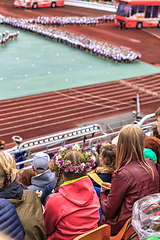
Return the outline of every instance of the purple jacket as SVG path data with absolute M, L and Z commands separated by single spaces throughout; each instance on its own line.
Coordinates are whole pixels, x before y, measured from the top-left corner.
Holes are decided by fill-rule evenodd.
M 146 171 L 141 165 L 137 163 L 136 159 L 133 158 L 131 162 L 126 165 L 124 164 L 128 161 L 124 161 L 119 169 L 113 173 L 112 177 L 110 193 L 106 196 L 106 192 L 102 192 L 100 196 L 101 196 L 101 207 L 103 215 L 101 220 L 101 224 L 106 223 L 111 226 L 111 231 L 112 235 L 117 234 L 128 218 L 131 217 L 132 212 L 132 208 L 135 201 L 147 195 L 159 192 L 159 175 L 154 163 L 147 159 L 147 161 L 153 170 L 154 176 L 154 180 L 152 177 L 151 171 Z

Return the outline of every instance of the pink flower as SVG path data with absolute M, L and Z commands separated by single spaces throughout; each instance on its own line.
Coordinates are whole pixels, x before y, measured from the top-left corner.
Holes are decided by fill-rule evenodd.
M 67 151 L 69 148 L 72 148 L 72 145 L 67 145 L 66 147 Z
M 68 167 L 68 170 L 71 172 L 73 172 L 73 169 L 70 167 Z

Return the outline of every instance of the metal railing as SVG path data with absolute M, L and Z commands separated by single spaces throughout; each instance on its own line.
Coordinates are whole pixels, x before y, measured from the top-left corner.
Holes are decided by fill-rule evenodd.
M 15 149 L 9 149 L 6 151 L 12 155 L 23 151 L 28 151 L 28 158 L 32 157 L 34 154 L 31 155 L 30 151 L 32 150 L 35 152 L 40 149 L 43 149 L 43 151 L 48 153 L 48 149 L 51 147 L 58 145 L 60 145 L 63 147 L 65 146 L 66 142 L 74 140 L 83 137 L 83 139 L 84 140 L 80 141 L 83 147 L 85 147 L 85 143 L 87 140 L 87 136 L 91 135 L 91 137 L 94 137 L 94 134 L 102 131 L 101 127 L 97 124 L 92 124 L 94 125 L 85 126 L 81 128 L 76 129 L 72 129 L 72 130 L 56 134 L 43 137 L 27 141 L 19 145 L 18 149 L 14 150 Z M 22 164 L 22 163 L 23 162 L 15 164 L 18 166 Z M 50 149 L 50 151 L 54 149 L 58 149 L 59 147 L 55 148 Z M 27 161 L 28 162 L 24 161 L 25 163 L 30 162 L 27 160 Z
M 28 164 L 27 168 L 31 168 L 31 163 L 32 163 L 35 152 L 40 151 L 43 147 L 43 151 L 47 153 L 57 151 L 60 147 L 64 147 L 67 143 L 68 141 L 77 140 L 70 143 L 72 145 L 76 143 L 82 145 L 82 147 L 86 147 L 86 146 L 90 149 L 92 149 L 99 144 L 103 144 L 104 138 L 106 142 L 111 142 L 113 138 L 117 136 L 119 133 L 119 131 L 108 133 L 102 133 L 101 127 L 97 124 L 93 124 L 95 125 L 91 125 L 80 128 L 65 132 L 36 139 L 24 142 L 20 145 L 18 150 L 15 151 L 11 150 L 12 151 L 8 150 L 6 151 L 12 154 L 24 151 L 28 151 L 28 153 L 29 159 L 22 162 L 16 163 L 17 169 L 19 165 L 24 164 Z M 144 130 L 147 136 L 150 136 L 152 132 L 152 126 L 157 122 L 155 121 L 144 124 L 146 120 L 147 121 L 155 117 L 155 114 L 148 114 L 141 119 L 140 122 L 134 123 L 138 126 Z M 100 133 L 101 131 L 101 135 L 97 137 L 94 137 L 94 134 L 99 132 Z M 33 154 L 30 154 L 30 150 L 34 150 Z M 83 140 L 78 141 L 78 138 L 82 138 L 83 136 Z M 87 138 L 88 135 L 91 135 L 91 137 Z
M 156 121 L 155 121 L 148 123 L 145 124 L 144 125 L 145 121 L 151 120 L 150 119 L 155 117 L 155 116 L 154 112 L 153 114 L 149 114 L 143 117 L 140 121 L 141 122 L 134 122 L 134 124 L 136 124 L 145 131 L 146 136 L 151 136 L 152 134 L 152 128 L 154 124 L 155 126 Z M 91 149 L 95 146 L 97 146 L 97 144 L 102 144 L 102 141 L 104 137 L 106 141 L 107 142 L 111 142 L 111 140 L 119 134 L 119 131 L 115 132 L 107 133 L 100 135 L 102 136 L 95 137 L 91 139 L 90 138 L 89 144 L 89 148 Z

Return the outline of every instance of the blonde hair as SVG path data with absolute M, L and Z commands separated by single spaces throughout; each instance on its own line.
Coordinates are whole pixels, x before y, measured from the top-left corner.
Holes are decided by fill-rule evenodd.
M 16 167 L 16 163 L 14 159 L 10 154 L 3 151 L 1 151 L 0 154 L 0 163 L 1 169 L 3 169 L 6 174 L 9 179 L 10 177 L 10 181 L 13 182 L 15 180 L 16 176 L 16 171 L 17 173 Z M 2 171 L 1 172 L 2 174 Z
M 49 168 L 51 171 L 52 172 L 56 172 L 56 165 L 54 163 L 53 159 L 50 159 L 49 164 Z
M 144 145 L 145 133 L 142 129 L 135 125 L 131 124 L 132 125 L 127 125 L 121 129 L 120 133 L 119 134 L 117 146 L 116 163 L 116 169 L 118 169 L 124 160 L 125 162 L 126 158 L 128 160 L 126 164 L 127 165 L 132 160 L 133 156 L 135 156 L 137 160 L 137 161 L 146 171 L 150 170 L 154 180 L 154 174 L 152 169 L 148 163 L 146 161 L 144 157 L 143 150 L 144 152 Z M 146 168 L 147 166 L 148 170 Z
M 0 240 L 13 240 L 13 238 L 11 238 L 11 237 L 7 235 L 2 232 L 0 232 Z

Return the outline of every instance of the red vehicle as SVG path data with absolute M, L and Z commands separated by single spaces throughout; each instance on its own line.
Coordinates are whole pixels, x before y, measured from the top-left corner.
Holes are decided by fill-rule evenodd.
M 52 7 L 52 8 L 64 6 L 64 0 L 15 0 L 14 3 L 15 7 L 20 7 L 31 8 L 35 9 L 43 7 Z
M 115 25 L 119 26 L 122 28 L 135 28 L 140 29 L 143 27 L 156 27 L 160 28 L 160 0 L 118 0 L 118 6 L 115 18 Z

